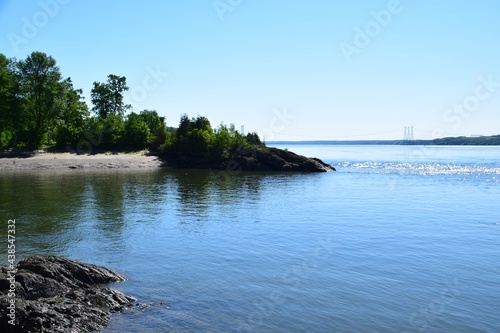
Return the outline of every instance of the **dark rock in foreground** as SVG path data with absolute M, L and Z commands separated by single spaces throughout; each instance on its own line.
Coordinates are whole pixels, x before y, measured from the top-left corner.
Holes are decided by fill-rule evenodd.
M 334 167 L 316 158 L 309 158 L 289 151 L 276 148 L 259 149 L 253 148 L 246 148 L 238 150 L 234 160 L 241 169 L 245 171 L 284 171 L 307 172 L 325 172 L 336 171 Z
M 91 332 L 101 329 L 108 324 L 112 313 L 123 310 L 128 304 L 136 299 L 114 290 L 99 286 L 113 282 L 126 281 L 125 277 L 106 268 L 74 261 L 62 257 L 50 256 L 32 256 L 18 263 L 15 278 L 15 326 L 9 323 L 13 319 L 10 315 L 9 305 L 12 279 L 6 265 L 0 265 L 0 332 Z

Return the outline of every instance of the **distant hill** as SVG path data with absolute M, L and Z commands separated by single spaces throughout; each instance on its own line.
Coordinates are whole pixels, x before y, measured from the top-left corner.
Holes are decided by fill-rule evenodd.
M 493 136 L 467 137 L 462 136 L 460 137 L 452 137 L 430 140 L 430 142 L 425 144 L 432 145 L 500 145 L 500 135 Z
M 495 135 L 493 136 L 467 137 L 466 136 L 441 138 L 432 140 L 414 140 L 410 141 L 400 140 L 359 140 L 353 141 L 345 140 L 339 141 L 335 140 L 331 141 L 276 141 L 266 142 L 267 145 L 280 144 L 285 144 L 289 145 L 298 144 L 330 145 L 334 144 L 341 145 L 474 145 L 478 146 L 489 145 L 500 145 L 500 135 Z

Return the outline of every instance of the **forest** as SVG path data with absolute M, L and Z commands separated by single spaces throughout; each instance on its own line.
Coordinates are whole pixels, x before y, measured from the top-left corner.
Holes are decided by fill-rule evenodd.
M 147 149 L 167 154 L 187 154 L 191 156 L 197 155 L 212 158 L 220 157 L 227 158 L 236 148 L 254 145 L 263 145 L 256 133 L 250 133 L 243 137 L 233 126 L 222 124 L 214 129 L 206 117 L 200 116 L 192 118 L 182 114 L 178 128 L 167 127 L 165 118 L 158 115 L 157 110 L 143 110 L 137 113 L 132 110 L 131 106 L 124 103 L 124 93 L 129 89 L 125 77 L 112 74 L 108 75 L 105 82 L 94 82 L 91 91 L 91 108 L 84 100 L 82 90 L 74 87 L 71 78 L 64 78 L 54 58 L 42 52 L 32 52 L 24 61 L 8 58 L 0 52 L 0 149 L 22 149 L 37 150 L 46 148 L 83 153 L 108 150 L 119 151 L 135 151 Z

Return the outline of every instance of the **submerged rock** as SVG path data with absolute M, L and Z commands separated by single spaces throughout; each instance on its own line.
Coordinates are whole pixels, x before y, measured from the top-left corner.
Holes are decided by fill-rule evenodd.
M 124 276 L 103 267 L 73 261 L 63 257 L 51 256 L 32 256 L 18 263 L 15 278 L 15 320 L 8 309 L 11 298 L 11 275 L 6 265 L 0 265 L 0 332 L 91 332 L 101 329 L 109 323 L 111 313 L 124 310 L 135 298 L 100 285 L 127 280 Z

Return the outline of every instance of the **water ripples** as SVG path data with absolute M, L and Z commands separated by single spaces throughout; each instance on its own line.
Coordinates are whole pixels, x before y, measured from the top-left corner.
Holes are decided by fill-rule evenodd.
M 424 163 L 413 164 L 413 163 L 386 162 L 342 162 L 335 165 L 338 171 L 350 173 L 365 173 L 388 174 L 411 175 L 479 175 L 500 175 L 500 167 L 493 165 L 469 164 L 465 165 L 461 164 Z M 491 178 L 497 182 L 498 182 L 500 178 L 495 176 Z

